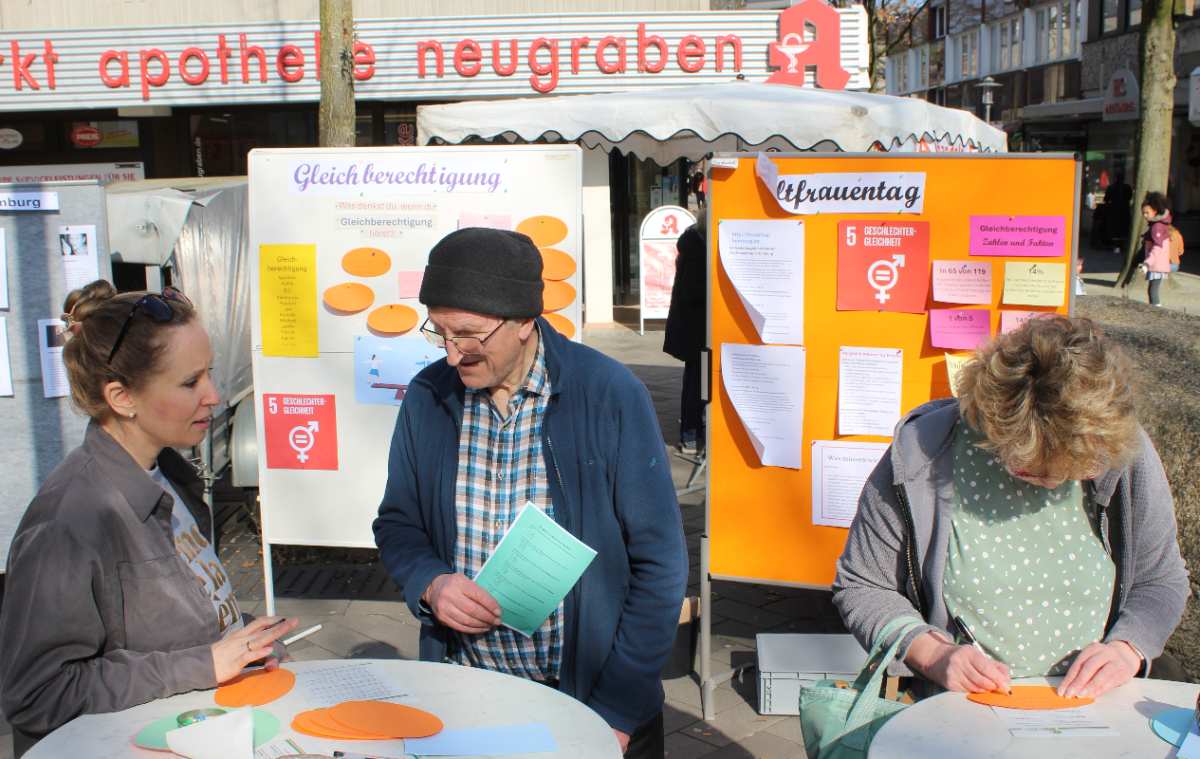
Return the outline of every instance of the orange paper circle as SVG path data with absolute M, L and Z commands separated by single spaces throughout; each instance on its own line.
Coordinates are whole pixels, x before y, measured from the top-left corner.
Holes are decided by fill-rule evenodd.
M 375 295 L 371 288 L 363 284 L 351 282 L 332 286 L 325 291 L 323 299 L 328 308 L 347 313 L 358 313 L 368 308 L 374 303 Z
M 373 310 L 368 316 L 367 322 L 369 327 L 379 333 L 398 335 L 409 331 L 417 325 L 418 313 L 410 307 L 402 304 L 389 304 Z
M 543 304 L 544 311 L 559 311 L 572 303 L 576 296 L 575 288 L 568 283 L 559 281 L 544 281 Z
M 1033 685 L 1029 686 L 1012 686 L 1012 695 L 999 692 L 974 693 L 968 694 L 968 699 L 973 702 L 986 705 L 1014 709 L 1047 710 L 1074 708 L 1093 703 L 1094 699 L 1078 697 L 1074 698 L 1065 698 L 1058 695 L 1054 687 L 1047 685 Z
M 542 248 L 543 271 L 542 278 L 546 280 L 559 281 L 567 279 L 576 272 L 576 262 L 569 254 L 554 248 Z
M 374 277 L 384 274 L 390 269 L 391 261 L 387 253 L 377 248 L 361 247 L 350 250 L 343 256 L 342 267 L 346 272 L 354 276 L 365 277 Z
M 553 216 L 545 215 L 540 215 L 525 219 L 517 225 L 516 231 L 529 236 L 537 247 L 550 246 L 562 241 L 567 236 L 568 228 L 565 222 Z
M 291 727 L 299 732 L 316 737 L 349 740 L 385 740 L 387 736 L 365 735 L 339 725 L 329 715 L 329 710 L 322 708 L 299 713 L 293 719 Z
M 395 738 L 413 738 L 428 737 L 441 731 L 443 724 L 439 718 L 428 712 L 399 704 L 377 701 L 346 701 L 332 707 L 328 710 L 331 717 L 341 724 L 364 734 L 380 734 Z
M 280 668 L 273 671 L 262 670 L 240 675 L 217 689 L 213 700 L 220 706 L 226 707 L 261 706 L 282 697 L 295 686 L 295 674 L 286 669 Z
M 561 314 L 553 313 L 545 313 L 544 317 L 554 329 L 565 337 L 569 339 L 573 338 L 575 331 L 575 325 L 567 318 Z

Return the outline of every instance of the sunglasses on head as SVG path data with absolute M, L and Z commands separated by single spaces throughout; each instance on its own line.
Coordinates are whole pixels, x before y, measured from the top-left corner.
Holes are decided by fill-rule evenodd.
M 191 307 L 191 301 L 180 291 L 173 287 L 166 287 L 159 293 L 147 293 L 135 302 L 119 333 L 107 359 L 107 363 L 111 365 L 112 361 L 127 335 L 134 317 L 140 312 L 145 314 L 153 321 L 160 324 L 170 322 L 175 314 L 171 302 L 178 303 Z

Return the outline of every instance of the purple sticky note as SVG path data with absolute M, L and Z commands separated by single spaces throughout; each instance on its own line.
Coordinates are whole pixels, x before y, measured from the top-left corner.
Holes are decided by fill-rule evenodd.
M 1025 322 L 1047 312 L 1021 310 L 1002 310 L 1001 314 L 1000 333 L 1005 334 L 1014 331 L 1022 326 Z
M 981 309 L 933 309 L 929 312 L 931 341 L 934 347 L 972 350 L 990 337 L 990 311 Z
M 990 261 L 969 261 L 935 260 L 933 264 L 933 286 L 934 300 L 947 303 L 976 304 L 990 304 L 992 300 L 992 265 Z
M 970 216 L 970 227 L 969 251 L 971 256 L 1058 257 L 1063 255 L 1065 248 L 1065 222 L 1063 216 Z
M 398 274 L 399 292 L 398 297 L 403 299 L 406 298 L 418 298 L 423 278 L 423 271 L 400 271 Z

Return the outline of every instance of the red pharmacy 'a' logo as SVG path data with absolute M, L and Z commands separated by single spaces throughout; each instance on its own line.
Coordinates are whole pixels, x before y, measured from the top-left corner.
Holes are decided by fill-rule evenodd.
M 841 65 L 840 16 L 837 10 L 822 0 L 805 0 L 780 13 L 779 19 L 779 39 L 769 45 L 769 66 L 778 69 L 767 79 L 767 83 L 785 84 L 803 86 L 806 82 L 806 71 L 811 68 L 815 70 L 815 82 L 819 88 L 838 90 L 844 89 L 851 76 Z

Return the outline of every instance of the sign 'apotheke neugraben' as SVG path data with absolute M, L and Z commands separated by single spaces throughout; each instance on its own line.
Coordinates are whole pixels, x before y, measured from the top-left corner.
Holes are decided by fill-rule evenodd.
M 468 18 L 370 19 L 357 21 L 351 68 L 359 97 L 399 99 L 582 92 L 732 79 L 736 75 L 785 83 L 854 88 L 864 86 L 865 20 L 861 8 L 833 9 L 820 0 L 808 0 L 785 11 L 619 14 L 566 14 Z M 0 110 L 293 101 L 313 101 L 319 98 L 320 35 L 316 21 L 182 27 L 16 32 L 0 38 Z

